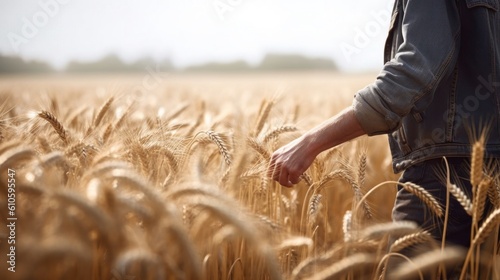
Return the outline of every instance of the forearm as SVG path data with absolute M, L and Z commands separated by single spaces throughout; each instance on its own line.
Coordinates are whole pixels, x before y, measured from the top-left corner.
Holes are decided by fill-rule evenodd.
M 366 134 L 355 115 L 352 107 L 348 107 L 336 115 L 325 121 L 307 132 L 303 136 L 304 140 L 308 143 L 312 154 L 317 155 L 326 150 L 358 137 Z

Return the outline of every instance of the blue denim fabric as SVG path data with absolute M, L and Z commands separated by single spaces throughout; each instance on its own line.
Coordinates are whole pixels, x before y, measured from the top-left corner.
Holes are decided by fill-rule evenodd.
M 426 204 L 413 194 L 400 187 L 399 187 L 393 212 L 393 219 L 396 221 L 412 221 L 419 225 L 422 229 L 428 230 L 436 240 L 442 240 L 443 232 L 443 218 L 436 217 Z M 404 171 L 399 181 L 402 183 L 411 182 L 420 186 L 429 192 L 439 202 L 444 212 L 445 209 L 447 192 L 445 182 L 445 164 L 443 159 L 434 159 L 413 166 Z M 472 218 L 466 212 L 455 197 L 450 194 L 449 218 L 445 239 L 447 243 L 465 247 L 469 247 Z M 467 158 L 449 158 L 447 160 L 452 172 L 451 181 L 458 186 L 471 198 L 472 189 L 469 178 L 470 171 L 470 160 Z M 485 214 L 491 209 L 491 205 L 488 200 Z
M 419 198 L 404 189 L 399 187 L 393 212 L 393 220 L 398 221 L 413 221 L 423 229 L 427 230 L 437 241 L 441 242 L 443 237 L 443 230 L 444 218 L 437 218 L 433 213 Z M 399 180 L 401 183 L 412 182 L 422 187 L 430 193 L 440 204 L 444 211 L 446 205 L 445 164 L 443 159 L 433 159 L 420 163 L 416 164 L 406 169 Z M 450 194 L 449 207 L 449 217 L 445 236 L 446 246 L 461 246 L 467 249 L 470 245 L 470 239 L 472 219 L 465 211 L 456 198 Z M 470 168 L 470 158 L 447 158 L 451 172 L 451 182 L 460 187 L 467 195 L 472 200 L 472 187 L 469 180 Z M 459 279 L 462 268 L 461 264 L 456 266 L 447 268 L 447 279 Z M 480 225 L 493 209 L 493 206 L 487 198 L 484 212 L 480 223 Z M 419 254 L 418 248 L 406 248 L 399 253 L 412 257 Z M 401 262 L 399 259 L 391 258 L 387 266 L 387 271 L 389 272 L 396 268 Z M 432 279 L 432 272 L 428 275 L 424 275 L 425 279 Z M 492 174 L 498 174 L 499 170 L 491 170 Z M 498 161 L 493 166 L 499 167 Z M 391 243 L 396 240 L 392 239 Z
M 448 156 L 468 157 L 471 153 L 470 136 L 470 127 L 479 131 L 487 123 L 489 134 L 486 150 L 489 157 L 500 157 L 500 7 L 499 0 L 396 0 L 384 55 L 385 65 L 374 83 L 361 90 L 356 95 L 353 104 L 354 112 L 364 130 L 370 135 L 389 133 L 389 141 L 393 159 L 393 170 L 398 172 L 426 160 Z

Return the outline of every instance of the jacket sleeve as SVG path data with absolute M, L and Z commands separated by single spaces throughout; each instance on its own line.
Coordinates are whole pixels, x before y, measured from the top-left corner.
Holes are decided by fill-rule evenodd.
M 374 135 L 392 132 L 400 127 L 402 118 L 409 114 L 415 102 L 426 95 L 433 94 L 442 77 L 451 71 L 450 66 L 454 65 L 457 57 L 460 37 L 460 25 L 458 8 L 454 1 L 446 0 L 403 0 L 398 9 L 403 9 L 398 13 L 402 18 L 401 30 L 402 42 L 393 58 L 385 64 L 375 82 L 361 90 L 354 96 L 353 107 L 356 116 L 362 127 L 368 135 Z

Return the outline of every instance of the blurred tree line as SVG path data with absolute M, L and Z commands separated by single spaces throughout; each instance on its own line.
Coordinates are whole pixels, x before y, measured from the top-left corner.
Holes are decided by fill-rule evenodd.
M 143 72 L 149 67 L 160 69 L 164 72 L 239 72 L 265 71 L 270 71 L 319 70 L 323 70 L 334 71 L 339 70 L 333 60 L 326 58 L 313 58 L 295 54 L 283 54 L 273 53 L 266 55 L 258 65 L 253 66 L 242 60 L 226 62 L 210 62 L 191 66 L 181 69 L 176 68 L 168 59 L 160 62 L 156 61 L 151 58 L 143 58 L 132 63 L 124 63 L 118 56 L 113 54 L 106 56 L 99 60 L 88 62 L 72 61 L 61 71 L 57 71 L 48 63 L 41 61 L 26 61 L 18 57 L 0 55 L 0 74 L 42 73 L 53 73 L 57 72 L 74 73 L 139 72 Z

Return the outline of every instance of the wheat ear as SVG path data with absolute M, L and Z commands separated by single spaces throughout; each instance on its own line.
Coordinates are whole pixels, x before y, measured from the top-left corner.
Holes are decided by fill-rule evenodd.
M 255 136 L 259 135 L 265 123 L 274 104 L 274 102 L 272 101 L 264 101 L 258 116 L 254 131 L 253 131 L 252 135 Z
M 422 187 L 410 182 L 409 182 L 402 184 L 403 188 L 407 191 L 410 192 L 416 196 L 424 202 L 438 217 L 442 217 L 443 215 L 443 210 L 438 201 L 427 191 L 423 188 Z
M 364 186 L 366 173 L 367 161 L 366 153 L 362 153 L 359 158 L 358 171 L 358 184 L 361 188 Z
M 472 214 L 473 206 L 471 201 L 463 191 L 457 185 L 453 184 L 449 184 L 449 188 L 450 192 L 457 200 L 462 206 L 465 211 L 471 216 L 472 216 Z
M 484 242 L 489 235 L 500 223 L 500 209 L 496 209 L 487 218 L 479 229 L 473 241 L 473 246 L 476 246 Z
M 307 247 L 309 252 L 313 247 L 313 241 L 312 239 L 307 237 L 297 236 L 298 237 L 293 237 L 285 240 L 280 243 L 276 248 L 277 251 L 289 249 L 296 247 L 303 247 L 301 246 Z
M 271 158 L 271 154 L 265 147 L 262 143 L 256 142 L 258 141 L 252 138 L 247 138 L 247 144 L 254 150 L 259 154 L 262 156 L 265 161 L 269 161 Z
M 104 132 L 102 137 L 103 143 L 106 143 L 109 139 L 112 133 L 114 128 L 112 123 L 109 123 Z
M 131 103 L 127 108 L 125 111 L 116 122 L 114 126 L 116 130 L 117 129 L 120 129 L 121 127 L 124 123 L 131 111 L 134 104 L 135 103 Z
M 63 126 L 54 115 L 49 112 L 45 111 L 42 111 L 37 115 L 41 118 L 47 121 L 52 126 L 63 142 L 67 143 L 68 141 L 67 133 Z
M 105 115 L 109 110 L 114 100 L 114 98 L 112 95 L 107 101 L 101 108 L 98 113 L 95 119 L 94 120 L 94 126 L 97 127 L 101 122 Z
M 309 203 L 308 224 L 312 226 L 315 222 L 321 208 L 321 201 L 322 195 L 320 194 L 314 194 L 311 198 Z
M 271 140 L 276 138 L 281 134 L 288 132 L 293 132 L 298 130 L 298 128 L 294 126 L 282 126 L 272 130 L 265 135 L 263 139 L 263 143 L 267 143 Z
M 369 227 L 365 229 L 360 233 L 360 237 L 365 240 L 368 239 L 380 238 L 389 235 L 394 235 L 392 236 L 401 235 L 405 235 L 411 233 L 413 233 L 419 229 L 416 224 L 412 222 L 404 221 L 398 221 L 396 222 L 392 222 L 376 224 Z
M 470 177 L 471 183 L 473 187 L 473 190 L 478 187 L 483 177 L 483 171 L 484 151 L 484 147 L 483 140 L 482 142 L 481 140 L 474 143 L 472 148 L 471 165 L 471 172 Z
M 500 191 L 498 187 L 498 178 L 496 178 L 493 183 L 488 190 L 488 196 L 490 201 L 494 207 L 495 209 L 500 208 L 500 195 L 499 193 Z
M 345 212 L 345 213 L 342 220 L 342 229 L 344 242 L 346 243 L 352 240 L 352 211 L 349 210 Z
M 371 219 L 373 216 L 371 209 L 367 202 L 363 198 L 363 193 L 356 180 L 354 179 L 353 174 L 345 169 L 340 169 L 332 172 L 328 174 L 319 182 L 316 191 L 317 193 L 328 186 L 328 183 L 336 179 L 341 179 L 348 183 L 353 191 L 356 203 L 361 203 L 361 207 L 363 207 L 364 213 L 367 218 Z
M 489 177 L 484 177 L 486 178 L 482 179 L 477 188 L 477 190 L 476 194 L 474 198 L 473 209 L 473 223 L 477 223 L 481 218 L 483 214 L 486 202 L 487 194 L 492 182 L 492 179 Z
M 313 185 L 313 181 L 311 177 L 306 173 L 304 173 L 298 178 L 301 178 L 306 183 L 308 187 L 311 187 Z
M 396 240 L 391 246 L 389 251 L 392 252 L 398 252 L 404 249 L 405 248 L 412 246 L 416 244 L 424 243 L 433 240 L 432 236 L 426 231 L 421 231 L 423 232 L 419 232 L 406 235 Z
M 218 148 L 220 153 L 223 157 L 227 165 L 230 166 L 231 164 L 231 154 L 229 153 L 229 149 L 227 145 L 223 140 L 219 134 L 213 131 L 203 131 L 202 133 L 206 134 L 210 140 L 211 140 L 215 143 Z

